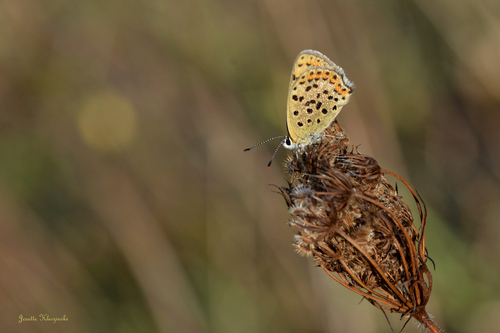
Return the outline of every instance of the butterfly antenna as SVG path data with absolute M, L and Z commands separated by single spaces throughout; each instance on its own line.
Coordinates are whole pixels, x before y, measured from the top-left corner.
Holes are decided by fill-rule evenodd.
M 244 151 L 248 151 L 255 148 L 272 140 L 279 138 L 284 138 L 284 136 L 276 136 L 278 137 L 274 137 L 264 141 L 252 147 L 244 149 Z M 273 156 L 274 158 L 274 155 Z
M 286 139 L 286 137 L 283 137 L 283 140 L 280 142 L 272 156 L 270 162 L 269 162 L 267 167 L 270 168 L 271 164 L 272 164 L 273 160 L 277 153 L 280 147 L 282 146 Z

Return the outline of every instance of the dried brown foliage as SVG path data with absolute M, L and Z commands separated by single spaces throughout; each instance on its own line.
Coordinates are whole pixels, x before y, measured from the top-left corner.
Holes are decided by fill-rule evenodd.
M 318 265 L 340 284 L 364 297 L 372 304 L 385 311 L 401 313 L 404 318 L 414 317 L 433 333 L 440 331 L 429 318 L 425 310 L 432 288 L 432 276 L 426 264 L 425 241 L 425 226 L 427 216 L 425 206 L 416 193 L 404 179 L 389 171 L 381 169 L 376 160 L 369 156 L 359 154 L 349 143 L 349 139 L 336 120 L 325 132 L 320 142 L 296 151 L 286 162 L 286 167 L 291 177 L 290 185 L 281 189 L 293 218 L 289 224 L 298 231 L 295 240 L 296 249 L 301 255 L 312 256 Z M 412 193 L 419 211 L 420 229 L 415 226 L 412 214 L 408 206 L 384 177 L 385 173 L 393 175 L 406 185 Z

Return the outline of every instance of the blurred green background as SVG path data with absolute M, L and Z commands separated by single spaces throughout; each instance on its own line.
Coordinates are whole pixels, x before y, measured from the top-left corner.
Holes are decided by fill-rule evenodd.
M 331 1 L 269 0 L 252 1 L 148 0 L 142 1 L 0 0 L 0 332 L 391 332 L 383 314 L 360 297 L 341 288 L 308 258 L 300 258 L 291 247 L 294 231 L 287 226 L 288 215 L 285 203 L 269 184 L 286 185 L 282 162 L 288 152 L 282 148 L 270 170 L 265 167 L 278 141 L 243 154 L 243 149 L 273 136 L 286 134 L 285 118 L 288 83 L 294 58 L 302 49 L 317 49 L 342 67 L 358 88 L 338 118 L 361 153 L 375 157 L 383 167 L 404 176 L 424 199 L 430 212 L 427 233 L 429 255 L 435 261 L 434 289 L 427 309 L 447 332 L 500 332 L 500 3 L 496 0 Z M 68 322 L 19 322 L 19 316 L 39 316 L 68 317 Z M 388 315 L 396 333 L 405 324 L 398 315 Z M 420 332 L 410 322 L 404 332 Z

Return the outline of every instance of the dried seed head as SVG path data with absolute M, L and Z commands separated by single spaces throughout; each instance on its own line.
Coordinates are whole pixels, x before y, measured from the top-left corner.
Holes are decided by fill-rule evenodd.
M 400 313 L 404 316 L 414 317 L 423 322 L 425 311 L 432 287 L 432 277 L 426 265 L 424 234 L 426 219 L 425 207 L 414 191 L 403 179 L 391 172 L 381 169 L 376 160 L 371 157 L 360 154 L 351 147 L 346 134 L 335 120 L 319 142 L 301 148 L 286 160 L 285 167 L 291 177 L 290 185 L 281 189 L 293 217 L 289 224 L 299 232 L 295 237 L 295 247 L 299 254 L 312 257 L 331 277 L 348 288 L 358 293 L 382 310 Z M 413 195 L 419 209 L 421 224 L 420 232 L 416 227 L 409 207 L 387 181 L 384 174 L 391 174 L 408 186 Z

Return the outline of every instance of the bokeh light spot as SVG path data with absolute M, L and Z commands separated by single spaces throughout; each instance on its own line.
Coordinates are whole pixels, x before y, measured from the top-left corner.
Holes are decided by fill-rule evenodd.
M 137 121 L 136 112 L 131 102 L 125 97 L 114 92 L 100 92 L 89 97 L 82 105 L 78 119 L 78 125 L 82 138 L 89 147 L 103 151 L 117 151 L 128 147 L 132 142 L 135 136 Z

